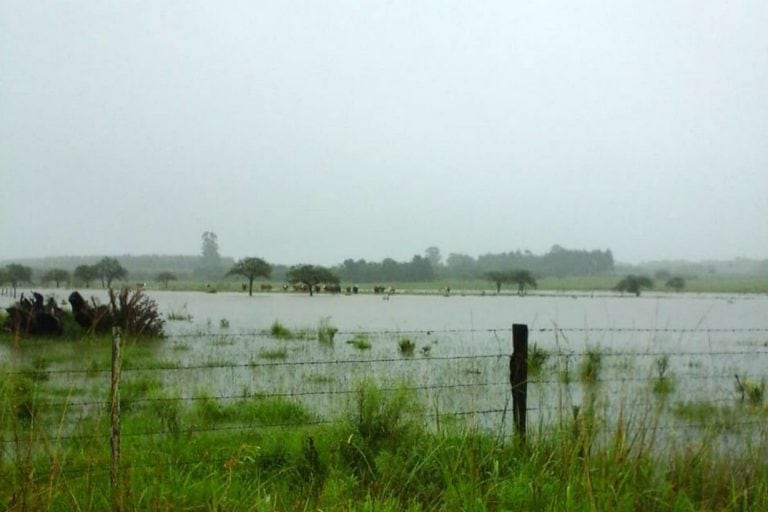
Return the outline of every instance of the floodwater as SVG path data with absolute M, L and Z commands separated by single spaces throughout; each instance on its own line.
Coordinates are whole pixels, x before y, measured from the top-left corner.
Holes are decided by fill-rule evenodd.
M 511 325 L 518 323 L 529 325 L 531 343 L 551 354 L 544 371 L 531 381 L 529 405 L 541 419 L 555 416 L 565 394 L 569 404 L 581 404 L 586 393 L 579 383 L 579 368 L 588 351 L 602 354 L 600 380 L 604 395 L 632 401 L 649 396 L 648 390 L 660 371 L 659 358 L 669 357 L 665 375 L 675 379 L 675 400 L 734 401 L 734 375 L 755 380 L 764 379 L 768 352 L 768 295 L 647 294 L 640 297 L 605 294 L 540 294 L 523 297 L 512 295 L 373 295 L 309 295 L 294 293 L 215 293 L 148 291 L 163 314 L 190 315 L 191 321 L 166 321 L 167 339 L 155 345 L 155 357 L 173 369 L 162 371 L 163 384 L 179 396 L 191 398 L 201 393 L 225 399 L 250 394 L 293 396 L 321 413 L 342 409 L 359 379 L 374 378 L 386 387 L 404 381 L 418 390 L 430 409 L 445 413 L 495 415 L 495 422 L 509 407 L 508 363 L 511 350 Z M 289 328 L 313 331 L 324 321 L 340 329 L 332 346 L 316 340 L 275 340 L 264 333 L 275 320 Z M 397 342 L 406 336 L 417 345 L 413 356 L 402 356 Z M 372 344 L 364 351 L 346 342 L 363 332 Z M 43 290 L 61 301 L 69 292 Z M 105 302 L 105 291 L 86 291 L 83 296 L 94 295 Z M 285 354 L 277 359 L 267 353 L 283 350 Z M 0 297 L 0 306 L 10 303 L 9 297 Z M 0 345 L 0 359 L 10 348 Z M 157 367 L 144 372 L 157 375 Z

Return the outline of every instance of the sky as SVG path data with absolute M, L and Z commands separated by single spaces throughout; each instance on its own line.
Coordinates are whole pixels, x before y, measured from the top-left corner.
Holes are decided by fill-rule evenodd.
M 0 259 L 61 255 L 200 254 L 202 232 L 216 232 L 222 256 L 258 256 L 274 263 L 336 264 L 348 258 L 409 260 L 429 247 L 474 256 L 520 249 L 545 254 L 555 244 L 574 249 L 611 249 L 617 260 L 768 258 L 768 4 L 765 0 L 725 1 L 400 1 L 68 1 L 0 0 Z

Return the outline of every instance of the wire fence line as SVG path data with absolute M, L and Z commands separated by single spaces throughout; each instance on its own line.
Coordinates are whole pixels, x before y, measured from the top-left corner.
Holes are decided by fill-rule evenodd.
M 768 334 L 768 327 L 741 328 L 737 327 L 727 328 L 704 328 L 700 327 L 684 328 L 648 327 L 649 328 L 627 327 L 565 327 L 554 326 L 550 327 L 530 327 L 531 332 L 548 333 L 671 333 L 685 334 L 708 333 L 764 333 Z M 412 329 L 378 330 L 336 330 L 336 335 L 346 336 L 365 335 L 401 336 L 412 335 L 469 334 L 512 334 L 512 326 L 506 327 L 475 329 L 471 328 L 453 329 Z M 216 331 L 201 329 L 189 332 L 178 332 L 167 335 L 166 339 L 177 339 L 218 336 L 249 337 L 270 336 L 269 329 L 235 331 L 227 328 Z M 299 332 L 309 332 L 313 329 L 299 329 Z
M 121 368 L 122 373 L 139 372 L 167 372 L 247 368 L 299 367 L 303 366 L 385 364 L 397 363 L 402 364 L 447 361 L 498 360 L 510 357 L 510 352 L 499 352 L 499 353 L 476 355 L 406 357 L 405 356 L 378 358 L 361 358 L 287 361 L 258 361 L 254 360 L 245 362 L 206 362 L 182 365 L 166 362 L 141 366 L 128 363 Z M 576 358 L 589 356 L 596 353 L 603 357 L 627 357 L 636 358 L 663 357 L 713 357 L 744 356 L 759 357 L 768 355 L 768 350 L 750 350 L 740 349 L 736 350 L 686 351 L 625 351 L 598 347 L 594 349 L 569 351 L 565 350 L 545 351 L 547 357 L 558 358 Z M 26 368 L 28 369 L 6 370 L 0 371 L 0 375 L 29 375 L 35 373 L 54 375 L 84 375 L 107 374 L 112 370 L 108 368 L 62 368 L 44 369 Z
M 457 362 L 471 362 L 501 363 L 474 372 L 457 372 L 449 382 L 435 382 L 394 386 L 381 385 L 378 389 L 383 392 L 402 390 L 424 394 L 471 390 L 487 393 L 497 404 L 509 401 L 510 386 L 508 364 L 510 351 L 479 355 L 360 357 L 283 361 L 210 362 L 179 364 L 160 363 L 145 365 L 135 365 L 127 361 L 121 372 L 129 375 L 147 372 L 158 376 L 187 371 L 194 372 L 245 369 L 285 369 L 289 374 L 296 367 L 314 367 L 347 368 L 389 365 L 415 366 L 419 372 L 428 372 L 436 365 Z M 354 395 L 359 390 L 353 387 L 335 387 L 329 384 L 296 390 L 255 389 L 245 393 L 217 393 L 192 396 L 136 396 L 124 398 L 121 402 L 128 408 L 135 404 L 152 404 L 195 403 L 209 401 L 225 403 L 246 399 L 308 399 Z M 641 351 L 606 348 L 599 351 L 599 357 L 656 358 L 677 358 L 706 357 L 721 365 L 719 372 L 675 371 L 674 379 L 689 381 L 733 382 L 734 372 L 724 358 L 745 356 L 756 359 L 768 356 L 768 350 L 755 349 L 667 351 L 653 350 Z M 553 371 L 546 375 L 530 375 L 526 382 L 536 394 L 536 386 L 579 385 L 576 367 L 571 367 L 572 377 L 562 376 L 562 362 L 594 356 L 595 349 L 569 351 L 558 348 L 544 352 L 557 362 Z M 533 332 L 558 333 L 562 332 L 703 333 L 768 333 L 768 329 L 760 328 L 731 329 L 581 328 L 533 328 Z M 7 370 L 0 366 L 0 376 L 30 376 L 34 379 L 45 380 L 54 376 L 78 375 L 88 377 L 110 374 L 110 368 L 35 368 Z M 664 376 L 654 375 L 652 366 L 641 375 L 620 372 L 591 379 L 589 385 L 596 386 L 623 383 L 652 384 Z M 54 400 L 40 398 L 37 406 L 55 409 L 96 408 L 105 412 L 111 403 L 108 399 Z M 508 408 L 489 407 L 485 402 L 474 407 L 446 410 L 432 416 L 507 415 Z M 459 334 L 513 332 L 509 329 L 468 329 L 397 331 L 370 331 L 377 336 L 396 336 L 405 333 L 455 333 Z M 732 403 L 738 398 L 731 388 L 731 397 L 711 396 L 706 403 L 713 405 Z M 543 413 L 561 413 L 561 407 L 541 404 L 527 409 Z M 767 374 L 760 372 L 739 372 L 742 380 L 764 381 Z M 229 426 L 207 429 L 193 429 L 188 432 L 206 432 L 227 431 Z M 306 425 L 316 425 L 331 422 L 323 419 Z M 49 439 L 79 439 L 74 435 L 67 437 L 53 437 Z M 146 435 L 159 435 L 173 432 L 156 431 Z M 234 430 L 253 428 L 248 426 L 237 426 Z M 296 423 L 275 425 L 288 428 Z M 174 335 L 170 337 L 182 338 L 189 335 Z M 127 436 L 144 434 L 126 432 Z

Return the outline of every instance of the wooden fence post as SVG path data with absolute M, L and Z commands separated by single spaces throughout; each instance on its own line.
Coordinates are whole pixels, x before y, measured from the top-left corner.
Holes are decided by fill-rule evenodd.
M 120 413 L 119 390 L 121 363 L 121 339 L 119 327 L 113 327 L 112 350 L 111 385 L 110 417 L 111 425 L 110 443 L 111 447 L 111 459 L 110 480 L 112 495 L 113 510 L 119 512 L 123 510 L 122 495 L 122 491 L 120 483 Z
M 516 431 L 520 439 L 521 444 L 525 444 L 526 426 L 527 394 L 528 352 L 528 326 L 524 324 L 513 324 L 513 351 L 510 361 L 510 380 L 513 403 L 513 418 Z

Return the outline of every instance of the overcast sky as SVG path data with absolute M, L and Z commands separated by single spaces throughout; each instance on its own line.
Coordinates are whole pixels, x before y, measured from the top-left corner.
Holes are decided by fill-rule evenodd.
M 768 256 L 768 1 L 738 1 L 375 1 L 67 1 L 0 0 L 0 259 L 54 255 L 199 254 L 203 230 L 217 233 L 222 256 L 259 256 L 273 262 L 335 264 L 347 258 L 406 260 L 435 244 L 444 253 L 482 254 L 520 249 L 544 254 L 555 243 L 569 248 L 612 249 L 617 260 L 629 262 L 666 258 L 707 259 Z

